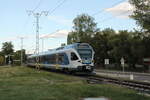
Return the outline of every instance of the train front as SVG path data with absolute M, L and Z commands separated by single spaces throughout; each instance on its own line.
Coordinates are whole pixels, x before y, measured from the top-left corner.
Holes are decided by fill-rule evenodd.
M 89 44 L 85 43 L 80 43 L 79 45 L 78 43 L 77 50 L 77 51 L 79 55 L 81 60 L 80 61 L 81 65 L 77 67 L 79 68 L 77 69 L 87 72 L 92 72 L 94 68 L 94 59 L 93 61 L 94 57 L 94 50 L 93 49 Z

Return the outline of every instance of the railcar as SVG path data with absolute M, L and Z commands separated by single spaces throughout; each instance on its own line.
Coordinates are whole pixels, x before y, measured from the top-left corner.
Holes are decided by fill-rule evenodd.
M 74 72 L 93 72 L 94 66 L 94 52 L 92 47 L 87 43 L 76 43 L 62 47 L 57 48 L 49 51 L 40 53 L 37 56 L 36 54 L 32 55 L 27 58 L 27 65 L 32 66 L 36 66 L 37 64 L 42 67 L 54 69 L 65 70 L 63 71 Z

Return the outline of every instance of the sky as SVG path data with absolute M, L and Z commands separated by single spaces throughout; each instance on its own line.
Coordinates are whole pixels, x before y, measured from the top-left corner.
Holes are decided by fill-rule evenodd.
M 10 41 L 13 43 L 15 51 L 16 50 L 20 50 L 21 46 L 21 42 L 20 38 L 24 36 L 23 47 L 25 50 L 26 48 L 27 53 L 32 53 L 35 51 L 35 47 L 36 25 L 36 21 L 34 15 L 29 11 L 34 11 L 34 13 L 45 11 L 49 11 L 49 13 L 46 17 L 44 14 L 40 16 L 39 22 L 40 28 L 40 37 L 44 37 L 44 52 L 45 50 L 54 48 L 59 47 L 62 43 L 66 43 L 67 41 L 67 35 L 72 29 L 73 24 L 72 21 L 76 16 L 81 14 L 84 13 L 88 14 L 94 18 L 98 28 L 103 29 L 108 28 L 112 28 L 116 30 L 133 30 L 133 28 L 137 28 L 136 24 L 134 20 L 128 17 L 128 16 L 132 14 L 134 7 L 128 3 L 128 0 L 0 0 L 0 13 L 1 11 L 0 18 L 0 48 L 2 47 L 2 43 L 5 42 Z M 42 39 L 40 39 L 40 51 L 42 51 Z

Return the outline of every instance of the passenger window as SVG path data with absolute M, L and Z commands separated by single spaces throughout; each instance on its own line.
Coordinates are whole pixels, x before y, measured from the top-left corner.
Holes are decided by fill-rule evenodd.
M 71 55 L 71 60 L 78 60 L 78 58 L 76 54 L 72 52 Z

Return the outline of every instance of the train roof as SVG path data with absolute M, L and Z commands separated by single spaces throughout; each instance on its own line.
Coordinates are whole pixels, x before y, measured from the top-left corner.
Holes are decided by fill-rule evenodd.
M 85 48 L 89 48 L 92 49 L 92 47 L 87 43 L 75 43 L 65 46 L 60 47 L 55 49 L 51 49 L 47 51 L 39 53 L 39 56 L 50 54 L 53 54 L 57 52 L 58 54 L 58 52 L 62 52 L 66 50 L 73 49 L 77 49 L 79 47 Z M 29 55 L 29 59 L 31 57 L 36 57 L 37 55 L 38 54 L 34 54 L 30 56 Z

